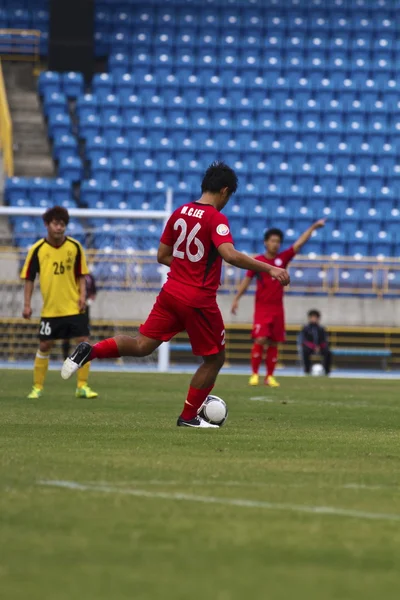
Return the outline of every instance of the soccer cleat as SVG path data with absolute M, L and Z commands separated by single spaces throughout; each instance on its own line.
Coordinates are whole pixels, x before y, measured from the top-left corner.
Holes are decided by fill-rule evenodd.
M 41 397 L 42 395 L 42 389 L 34 386 L 33 387 L 31 391 L 27 397 L 29 399 L 37 399 Z
M 97 393 L 90 388 L 87 384 L 84 385 L 76 389 L 75 396 L 78 398 L 85 398 L 89 399 L 96 398 L 98 397 L 98 393 Z
M 257 373 L 253 373 L 250 378 L 249 381 L 249 385 L 252 386 L 257 386 L 259 383 L 259 376 Z
M 272 376 L 266 376 L 264 384 L 270 387 L 276 387 L 274 388 L 280 387 L 280 383 Z
M 76 348 L 72 354 L 64 362 L 61 371 L 61 377 L 64 379 L 68 379 L 81 367 L 88 362 L 91 353 L 92 347 L 89 343 L 85 342 L 81 342 Z
M 197 416 L 192 419 L 188 420 L 186 420 L 181 417 L 178 418 L 177 422 L 177 426 L 181 427 L 204 428 L 219 428 L 219 426 L 206 422 L 205 420 L 198 416 Z

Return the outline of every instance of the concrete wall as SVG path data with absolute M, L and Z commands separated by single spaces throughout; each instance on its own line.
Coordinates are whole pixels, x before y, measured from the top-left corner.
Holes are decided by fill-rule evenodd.
M 389 326 L 400 326 L 400 302 L 396 299 L 385 299 L 349 297 L 343 298 L 334 297 L 292 296 L 288 295 L 285 300 L 286 316 L 288 324 L 300 324 L 304 322 L 306 312 L 311 308 L 317 308 L 322 312 L 324 323 L 328 325 Z M 116 320 L 141 320 L 145 319 L 156 295 L 151 293 L 119 292 L 101 292 L 93 308 L 92 313 L 94 318 L 104 318 Z M 246 296 L 242 299 L 237 317 L 233 317 L 230 313 L 230 307 L 232 296 L 220 295 L 219 302 L 226 323 L 246 323 L 252 321 L 254 296 Z
M 307 311 L 311 308 L 317 308 L 322 312 L 324 323 L 328 325 L 391 326 L 400 326 L 400 302 L 395 299 L 386 299 L 350 297 L 342 298 L 335 297 L 291 296 L 287 295 L 285 302 L 287 324 L 300 324 L 304 322 Z M 128 319 L 145 320 L 156 294 L 142 294 L 131 292 L 101 292 L 93 308 L 92 313 L 95 318 Z M 220 295 L 219 302 L 226 323 L 245 323 L 252 321 L 254 296 L 246 296 L 242 299 L 237 317 L 230 315 L 230 307 L 232 296 Z
M 305 321 L 305 315 L 310 308 L 317 308 L 322 312 L 325 325 L 400 327 L 400 302 L 396 299 L 376 299 L 378 298 L 291 296 L 287 295 L 285 302 L 287 324 L 300 325 Z M 100 292 L 91 312 L 93 318 L 117 321 L 122 320 L 131 320 L 144 321 L 156 297 L 156 293 L 128 292 L 109 292 Z M 252 321 L 254 297 L 249 295 L 242 298 L 238 315 L 235 317 L 230 314 L 230 307 L 232 296 L 222 295 L 218 299 L 226 323 L 248 323 Z M 19 317 L 22 311 L 23 301 L 23 285 L 0 292 L 0 317 Z M 33 299 L 33 305 L 34 315 L 39 316 L 41 304 L 40 295 L 37 284 Z

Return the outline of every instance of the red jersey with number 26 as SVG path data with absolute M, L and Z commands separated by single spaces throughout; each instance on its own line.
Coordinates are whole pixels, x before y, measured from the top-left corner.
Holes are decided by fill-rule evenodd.
M 222 243 L 233 243 L 229 225 L 228 219 L 211 205 L 195 202 L 191 202 L 176 209 L 169 219 L 161 238 L 161 242 L 173 248 L 173 259 L 167 281 L 163 288 L 167 292 L 189 306 L 200 308 L 214 303 L 221 278 L 222 259 L 217 250 Z
M 252 279 L 256 275 L 257 281 L 255 304 L 255 312 L 260 314 L 273 308 L 283 308 L 283 303 L 284 287 L 276 280 L 266 273 L 258 273 L 251 271 L 247 271 L 246 275 Z M 263 255 L 255 256 L 256 260 L 281 268 L 286 268 L 295 255 L 294 247 L 291 247 L 280 253 L 273 259 L 268 259 Z

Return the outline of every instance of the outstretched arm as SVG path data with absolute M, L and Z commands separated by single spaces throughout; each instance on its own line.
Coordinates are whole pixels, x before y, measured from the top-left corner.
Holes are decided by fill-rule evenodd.
M 293 248 L 296 254 L 302 247 L 310 238 L 311 237 L 313 232 L 318 229 L 324 227 L 326 220 L 324 219 L 320 219 L 311 225 L 298 239 L 295 243 L 294 242 Z
M 218 248 L 218 252 L 227 263 L 240 268 L 257 272 L 265 272 L 285 286 L 290 283 L 290 278 L 288 272 L 284 269 L 272 266 L 268 264 L 254 259 L 236 250 L 232 243 L 223 243 Z
M 247 290 L 249 287 L 251 283 L 251 279 L 249 276 L 245 276 L 243 280 L 241 282 L 232 304 L 231 311 L 232 314 L 236 315 L 239 304 L 239 301 L 242 296 Z

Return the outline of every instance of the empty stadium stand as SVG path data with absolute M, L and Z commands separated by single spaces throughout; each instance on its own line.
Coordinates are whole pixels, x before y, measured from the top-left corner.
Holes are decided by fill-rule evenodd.
M 15 38 L 4 30 L 33 30 L 40 31 L 40 51 L 42 55 L 47 54 L 48 48 L 49 5 L 48 1 L 44 0 L 0 0 L 0 44 L 1 54 L 6 54 L 13 42 Z M 33 40 L 35 39 L 27 33 L 26 40 L 27 52 L 30 53 Z
M 268 225 L 282 228 L 291 241 L 314 219 L 325 215 L 329 219 L 325 229 L 317 232 L 305 249 L 309 257 L 398 257 L 400 250 L 400 73 L 399 0 L 247 0 L 135 1 L 101 0 L 96 4 L 96 53 L 108 57 L 108 72 L 95 75 L 88 89 L 79 73 L 42 72 L 38 85 L 60 178 L 53 180 L 9 179 L 5 195 L 9 204 L 47 206 L 57 200 L 68 206 L 163 209 L 166 187 L 173 187 L 175 206 L 198 194 L 200 176 L 211 161 L 222 157 L 238 171 L 241 187 L 227 209 L 238 248 L 249 253 L 259 252 L 263 232 Z M 47 14 L 44 2 L 14 2 L 0 2 L 0 26 L 37 27 L 46 32 Z M 15 244 L 31 242 L 38 230 L 34 219 L 13 218 Z M 132 248 L 154 247 L 160 226 L 149 221 L 147 236 L 132 234 L 125 243 Z M 375 278 L 373 268 L 362 266 L 341 273 L 341 286 Z M 111 231 L 94 239 L 95 249 L 120 243 Z M 321 278 L 321 270 L 307 269 L 307 278 Z M 74 235 L 85 235 L 82 226 L 76 222 Z M 96 224 L 100 229 L 110 227 L 106 221 Z M 297 269 L 297 278 L 302 279 L 302 269 Z

